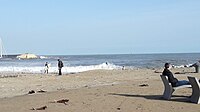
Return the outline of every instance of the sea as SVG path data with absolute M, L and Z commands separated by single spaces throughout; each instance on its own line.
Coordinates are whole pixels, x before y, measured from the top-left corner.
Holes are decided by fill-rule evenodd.
M 107 55 L 109 54 L 103 55 L 40 55 L 38 59 L 19 59 L 14 55 L 8 55 L 0 59 L 0 73 L 34 73 L 32 74 L 39 73 L 44 73 L 45 67 L 45 63 L 48 62 L 50 67 L 49 69 L 49 73 L 58 73 L 57 62 L 58 59 L 63 60 L 64 66 L 62 70 L 63 73 L 75 73 L 87 71 L 92 70 L 106 70 L 123 69 L 123 68 L 127 69 L 144 68 L 151 69 L 158 68 L 162 68 L 165 62 L 171 63 L 174 67 L 183 67 L 188 66 L 200 60 L 200 53 L 164 53 L 162 54 L 113 54 Z

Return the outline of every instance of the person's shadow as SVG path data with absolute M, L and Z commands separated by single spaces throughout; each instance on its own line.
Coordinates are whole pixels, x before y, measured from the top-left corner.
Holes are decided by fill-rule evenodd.
M 109 95 L 121 96 L 128 97 L 139 97 L 151 100 L 157 100 L 170 101 L 183 102 L 190 103 L 189 99 L 190 97 L 189 96 L 179 95 L 172 95 L 172 98 L 169 100 L 167 100 L 163 99 L 162 95 L 139 95 L 131 94 L 117 93 L 109 93 Z

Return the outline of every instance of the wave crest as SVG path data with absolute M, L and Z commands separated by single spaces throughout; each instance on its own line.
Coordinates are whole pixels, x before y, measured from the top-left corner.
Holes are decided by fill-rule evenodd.
M 115 65 L 111 63 L 106 63 L 108 62 L 97 65 L 83 66 L 66 66 L 62 68 L 62 72 L 65 73 L 75 73 L 88 71 L 93 70 L 101 70 L 99 69 L 109 70 L 120 69 L 123 67 Z M 44 73 L 45 67 L 24 67 L 14 66 L 11 66 L 7 67 L 0 67 L 0 72 L 16 73 Z M 56 67 L 50 67 L 49 69 L 49 73 L 56 73 L 58 72 L 58 68 Z

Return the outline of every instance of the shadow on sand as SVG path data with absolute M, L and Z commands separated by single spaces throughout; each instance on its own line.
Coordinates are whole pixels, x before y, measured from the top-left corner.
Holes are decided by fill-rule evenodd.
M 186 74 L 193 73 L 197 73 L 195 72 L 176 72 L 173 74 Z
M 128 97 L 138 97 L 147 99 L 152 100 L 157 100 L 170 101 L 181 102 L 190 103 L 189 98 L 189 96 L 179 95 L 172 95 L 172 98 L 169 100 L 167 100 L 163 99 L 162 95 L 141 95 L 127 94 L 123 94 L 113 93 L 109 93 L 109 95 L 121 96 Z

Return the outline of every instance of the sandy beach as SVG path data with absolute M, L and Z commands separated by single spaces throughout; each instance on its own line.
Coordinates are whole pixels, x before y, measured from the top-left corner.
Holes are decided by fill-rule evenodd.
M 60 76 L 55 75 L 57 74 L 18 74 L 17 73 L 18 77 L 0 77 L 0 112 L 32 112 L 36 111 L 49 112 L 119 112 L 163 112 L 177 112 L 184 111 L 195 112 L 200 111 L 200 105 L 189 102 L 189 97 L 191 94 L 191 88 L 186 88 L 177 90 L 170 101 L 165 100 L 162 98 L 163 86 L 160 76 L 162 69 L 133 69 L 131 70 L 100 70 L 90 71 L 74 74 L 67 74 Z M 172 69 L 172 73 L 179 72 L 186 72 L 186 74 L 174 74 L 179 79 L 183 79 L 188 80 L 186 76 L 194 76 L 200 78 L 200 73 L 191 73 L 195 70 L 192 68 L 180 68 L 178 69 Z M 31 90 L 37 93 L 28 94 Z M 46 110 L 35 110 L 42 107 Z M 69 100 L 69 101 L 58 103 L 62 100 Z M 5 76 L 11 74 L 0 74 Z

